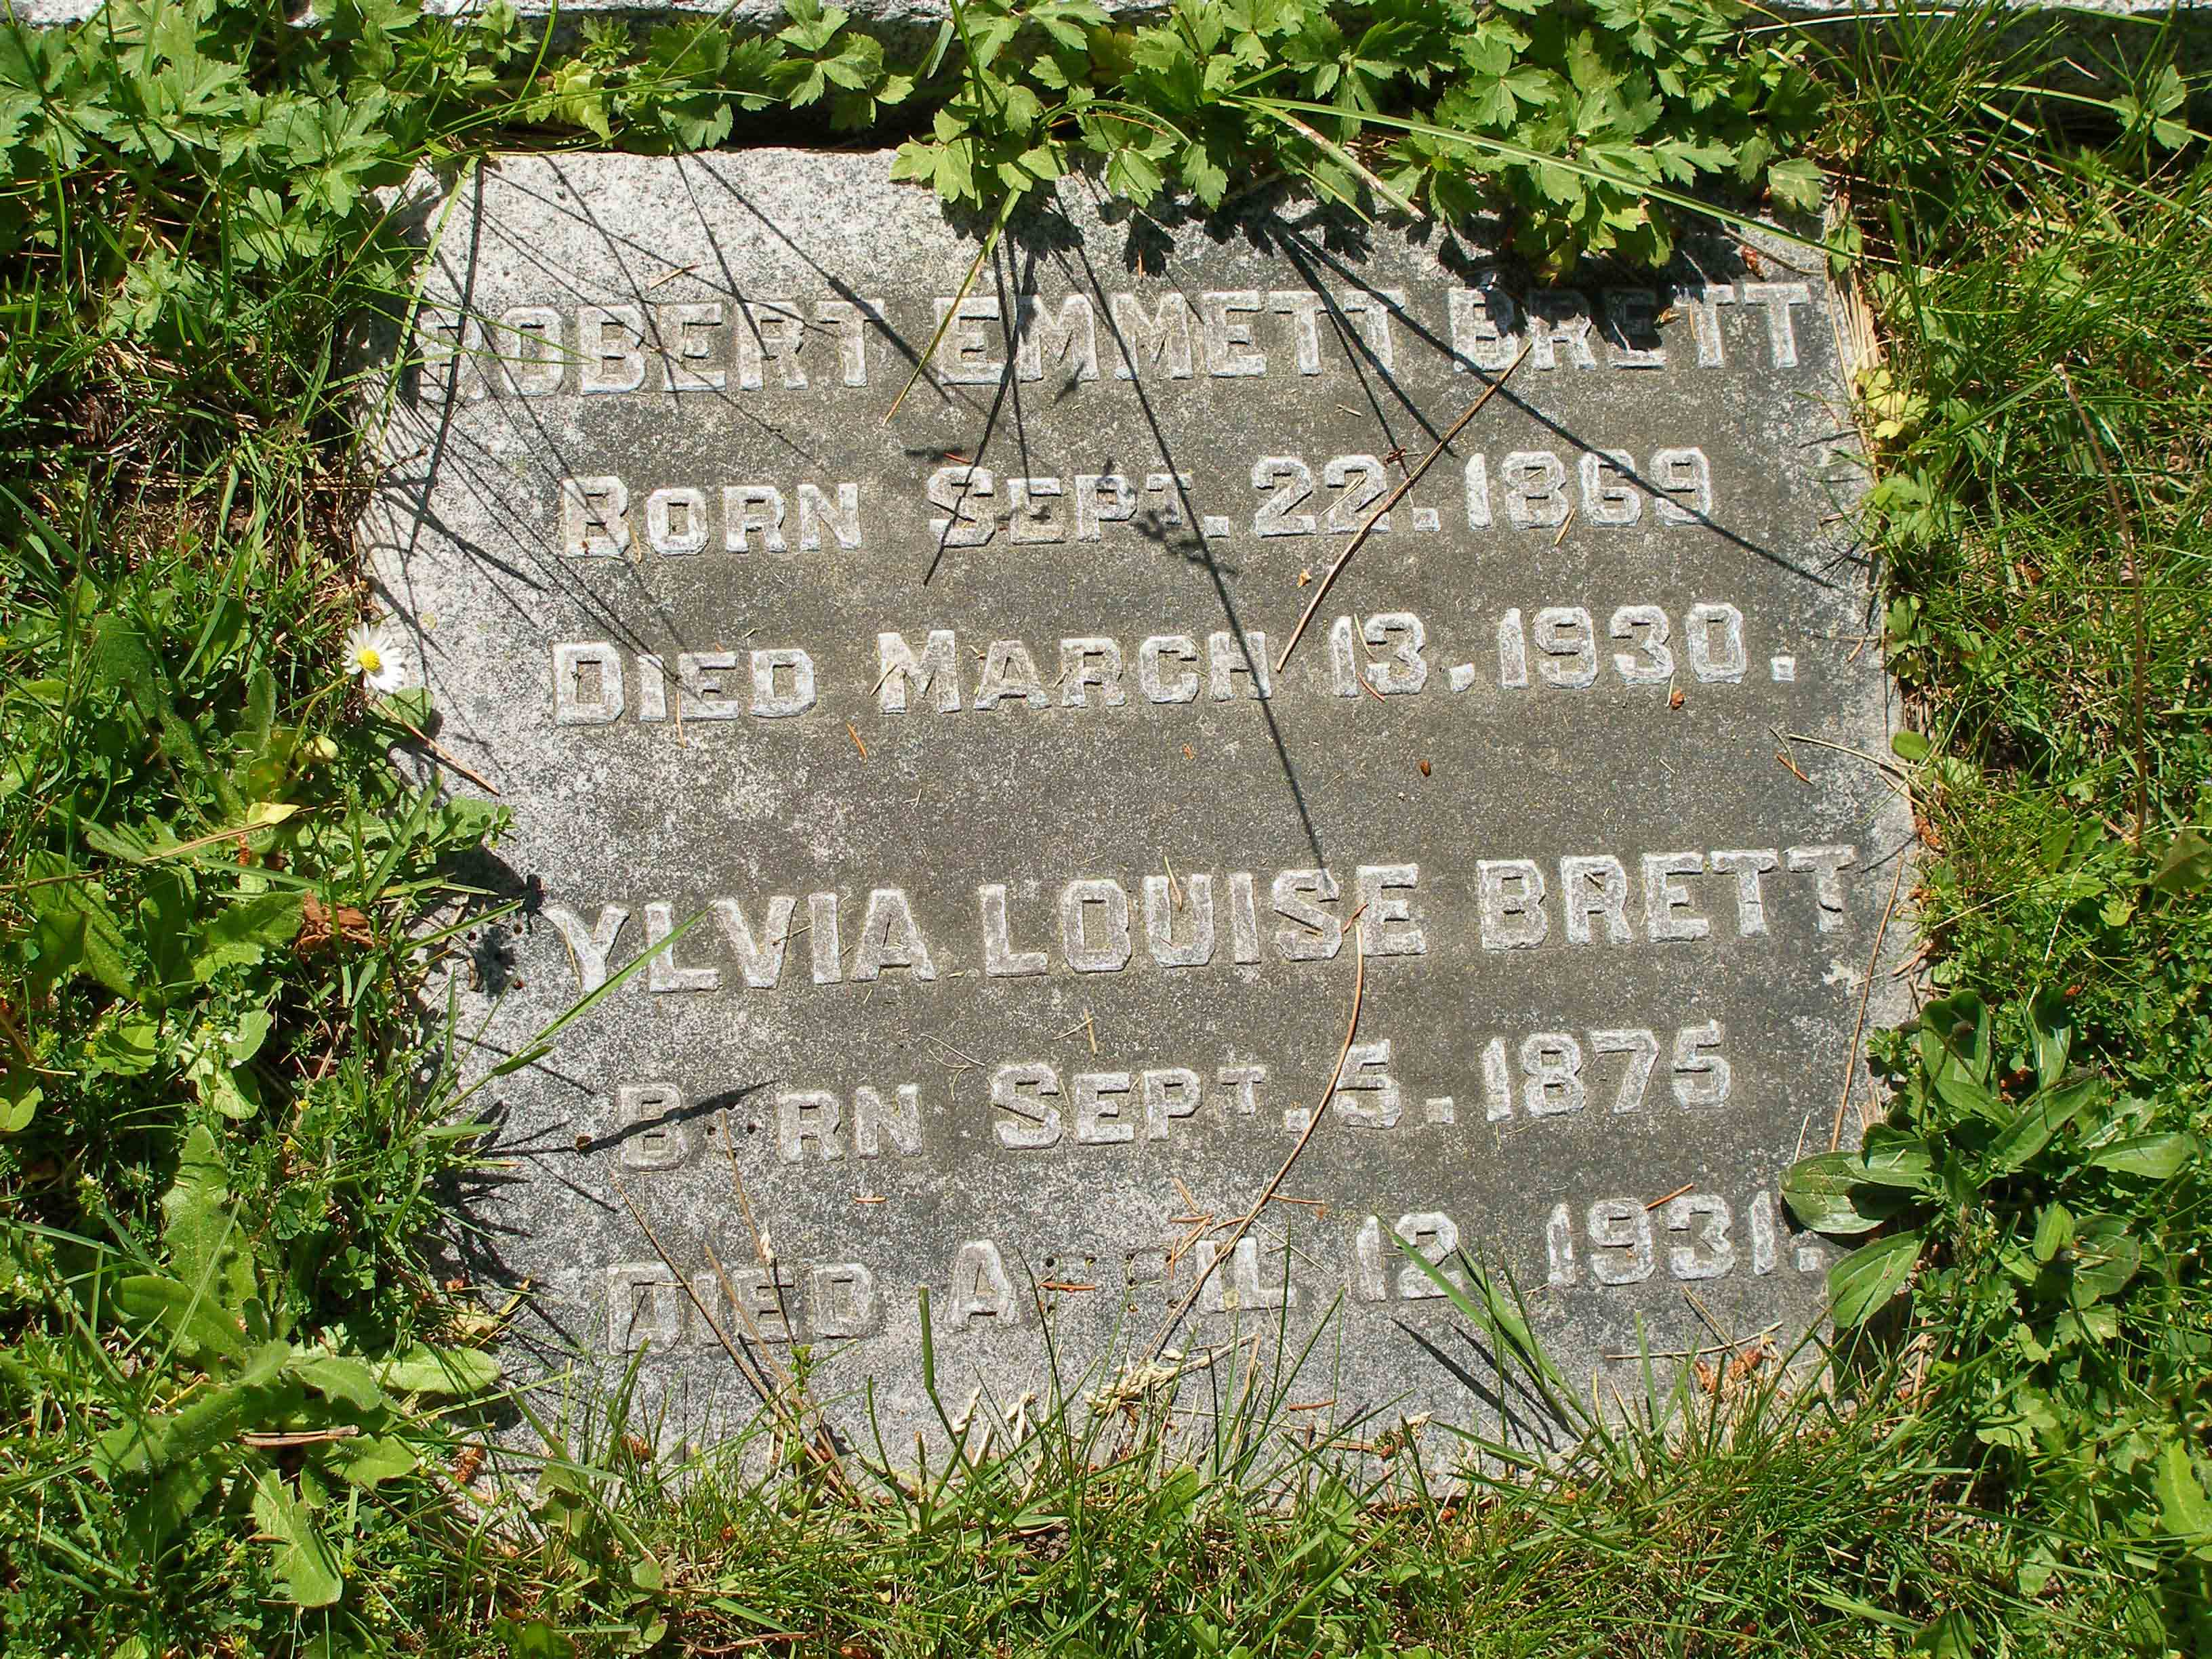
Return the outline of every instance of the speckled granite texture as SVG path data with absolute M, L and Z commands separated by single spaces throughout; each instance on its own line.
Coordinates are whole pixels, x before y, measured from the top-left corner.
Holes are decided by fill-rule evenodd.
M 380 446 L 390 467 L 362 537 L 403 662 L 436 696 L 440 743 L 515 815 L 487 882 L 525 908 L 475 938 L 453 988 L 470 1065 L 486 1066 L 691 916 L 698 924 L 563 1035 L 551 1057 L 487 1086 L 506 1172 L 471 1200 L 475 1281 L 531 1284 L 517 1351 L 604 1375 L 645 1344 L 641 1388 L 672 1436 L 722 1432 L 757 1400 L 723 1339 L 774 1371 L 811 1342 L 831 1420 L 868 1455 L 943 1433 L 921 1386 L 924 1291 L 945 1403 L 1002 1434 L 1064 1384 L 1095 1394 L 1164 1347 L 1186 1355 L 1182 1406 L 1203 1413 L 1312 1339 L 1290 1400 L 1352 1439 L 1362 1411 L 1482 1416 L 1540 1440 L 1540 1413 L 1484 1380 L 1485 1355 L 1390 1237 L 1510 1269 L 1563 1364 L 1629 1387 L 1639 1337 L 1662 1352 L 1801 1334 L 1819 1309 L 1828 1249 L 1790 1231 L 1774 1187 L 1801 1145 L 1826 1145 L 1909 823 L 1883 766 L 1892 714 L 1862 568 L 1838 520 L 1856 481 L 1830 293 L 1787 249 L 1698 248 L 1661 277 L 1516 289 L 1465 240 L 1340 223 L 1306 203 L 1255 198 L 1234 223 L 1136 218 L 1074 181 L 989 263 L 895 419 L 885 416 L 975 258 L 975 242 L 876 155 L 761 150 L 684 161 L 605 155 L 502 159 L 417 214 L 441 231 Z M 1497 375 L 1513 374 L 1351 559 L 1286 664 L 1280 658 L 1329 563 Z M 1194 1295 L 1211 1257 L 1302 1142 L 1276 1196 Z M 1870 1020 L 1892 1019 L 1900 987 L 1876 963 Z

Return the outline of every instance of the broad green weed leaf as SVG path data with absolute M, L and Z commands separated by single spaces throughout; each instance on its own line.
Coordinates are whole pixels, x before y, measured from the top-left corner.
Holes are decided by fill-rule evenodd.
M 1887 1125 L 1877 1124 L 1869 1128 L 1857 1155 L 1862 1172 L 1859 1178 L 1863 1183 L 1893 1188 L 1917 1190 L 1930 1197 L 1941 1189 L 1934 1161 L 1920 1137 Z
M 135 862 L 143 860 L 154 852 L 154 843 L 144 833 L 132 826 L 88 822 L 81 828 L 86 842 L 106 856 L 122 862 Z
M 125 1517 L 125 1537 L 140 1562 L 151 1562 L 179 1532 L 218 1483 L 222 1471 L 216 1459 L 203 1458 L 168 1469 L 129 1506 Z
M 1814 1231 L 1826 1233 L 1848 1235 L 1874 1231 L 1885 1218 L 1862 1211 L 1853 1196 L 1863 1188 L 1858 1178 L 1861 1164 L 1855 1155 L 1837 1151 L 1799 1161 L 1784 1176 L 1782 1194 L 1800 1224 Z
M 2197 1547 L 2197 1553 L 2203 1554 L 2212 1541 L 2212 1507 L 2187 1444 L 2178 1439 L 2168 1441 L 2160 1453 L 2154 1481 L 2161 1528 L 2170 1535 Z
M 289 1364 L 289 1374 L 325 1398 L 365 1411 L 373 1411 L 389 1404 L 374 1372 L 364 1359 L 315 1350 L 299 1355 Z
M 2003 1102 L 1987 1084 L 1954 1058 L 1946 1058 L 1931 1075 L 1931 1084 L 1938 1097 L 1956 1110 L 1972 1117 L 1993 1121 L 2004 1121 L 2008 1117 Z
M 1961 992 L 1929 1005 L 1918 1020 L 1918 1046 L 1923 1061 L 1932 1074 L 1939 1070 L 1947 1054 L 1977 1081 L 1986 1082 L 1990 1073 L 1990 1014 L 1981 999 L 1972 992 Z
M 222 1308 L 211 1290 L 204 1292 L 167 1275 L 147 1274 L 129 1276 L 118 1282 L 113 1293 L 116 1309 L 127 1319 L 164 1326 L 186 1359 L 197 1361 L 217 1355 L 237 1358 L 244 1353 L 246 1336 L 243 1322 L 236 1314 Z
M 343 1590 L 335 1551 L 313 1516 L 274 1468 L 264 1468 L 256 1479 L 252 1507 L 257 1528 L 276 1544 L 273 1565 L 294 1601 L 304 1607 L 326 1607 L 337 1601 Z
M 0 1134 L 15 1134 L 30 1125 L 44 1097 L 44 1089 L 29 1066 L 10 1061 L 0 1069 Z
M 400 1354 L 381 1361 L 375 1366 L 375 1380 L 390 1393 L 444 1396 L 465 1396 L 485 1391 L 495 1384 L 501 1373 L 498 1363 L 491 1355 L 475 1350 L 435 1348 L 419 1344 Z
M 103 1434 L 96 1443 L 95 1463 L 108 1475 L 156 1471 L 222 1449 L 228 1456 L 239 1433 L 272 1417 L 284 1401 L 284 1391 L 273 1388 L 290 1353 L 288 1345 L 270 1342 L 252 1352 L 237 1377 L 197 1394 L 179 1411 L 137 1417 Z
M 340 1443 L 334 1461 L 340 1477 L 355 1486 L 373 1487 L 385 1480 L 399 1478 L 413 1470 L 419 1460 L 414 1450 L 403 1440 L 394 1436 L 365 1436 Z
M 151 981 L 141 993 L 142 1000 L 165 1007 L 191 979 L 188 945 L 198 906 L 196 890 L 184 872 L 171 867 L 148 872 L 143 878 L 142 896 L 137 911 L 138 937 L 151 967 Z
M 1824 185 L 1819 167 L 1811 160 L 1798 158 L 1775 162 L 1767 171 L 1767 185 L 1772 198 L 1785 206 L 1807 213 L 1817 212 L 1820 208 Z
M 569 1640 L 551 1625 L 534 1618 L 525 1625 L 504 1615 L 492 1622 L 489 1633 L 501 1644 L 501 1650 L 516 1659 L 573 1659 L 574 1650 Z
M 74 971 L 84 971 L 120 996 L 136 999 L 142 990 L 123 928 L 104 890 L 87 874 L 49 854 L 36 856 L 27 861 L 27 873 L 39 883 L 28 894 L 35 920 L 33 938 L 38 951 L 33 982 L 42 988 L 58 984 Z
M 2103 1079 L 2092 1078 L 2057 1089 L 2039 1091 L 2027 1101 L 2015 1117 L 1999 1133 L 1984 1157 L 1984 1171 L 1988 1177 L 2014 1175 L 2045 1146 L 2052 1137 L 2104 1091 Z
M 194 1071 L 191 1079 L 202 1103 L 234 1121 L 243 1122 L 253 1117 L 260 1111 L 259 1085 L 250 1072 L 226 1065 L 215 1065 Z
M 1926 1659 L 1977 1659 L 1972 1625 L 1962 1610 L 1954 1608 L 1929 1622 L 1917 1633 L 1910 1651 Z
M 2178 1172 L 2194 1153 L 2194 1143 L 2190 1136 L 2176 1132 L 2131 1138 L 2097 1150 L 2084 1159 L 2087 1166 L 2154 1181 L 2166 1181 Z
M 180 1151 L 176 1176 L 161 1200 L 164 1220 L 163 1237 L 175 1276 L 192 1290 L 203 1290 L 209 1304 L 236 1312 L 252 1297 L 255 1287 L 252 1260 L 244 1245 L 230 1202 L 227 1173 L 211 1131 L 204 1124 L 194 1126 Z
M 2047 988 L 2031 999 L 2028 1024 L 2039 1087 L 2050 1088 L 2063 1077 L 2070 1052 L 2074 1032 L 2073 1019 L 2064 996 Z
M 36 920 L 31 933 L 30 985 L 34 996 L 41 997 L 74 974 L 86 961 L 86 919 L 82 913 L 59 907 L 37 906 L 34 900 Z
M 1836 1151 L 1801 1160 L 1786 1173 L 1782 1182 L 1783 1196 L 1802 1224 L 1816 1231 L 1843 1237 L 1868 1232 L 1897 1216 L 1910 1200 L 1899 1194 L 1917 1192 L 1929 1178 L 1930 1171 L 1924 1153 L 1872 1166 L 1859 1154 Z
M 2172 896 L 2195 891 L 2212 880 L 2212 842 L 2193 828 L 2184 827 L 2171 841 L 2149 884 L 2155 890 Z
M 191 965 L 192 976 L 204 984 L 226 966 L 250 965 L 262 960 L 267 950 L 289 944 L 300 932 L 303 896 L 295 891 L 267 893 L 236 899 L 222 906 L 203 930 Z
M 97 1025 L 83 1051 L 89 1067 L 98 1073 L 125 1076 L 140 1075 L 151 1069 L 161 1058 L 160 1026 L 155 1019 L 134 1012 L 113 1011 Z
M 247 679 L 245 719 L 237 737 L 250 755 L 259 756 L 267 752 L 274 728 L 276 698 L 274 678 L 265 665 L 257 665 Z
M 1839 1327 L 1856 1327 L 1889 1302 L 1908 1282 L 1923 1249 L 1922 1234 L 1916 1229 L 1876 1241 L 1850 1253 L 1831 1267 L 1827 1280 L 1834 1318 Z
M 2076 1253 L 2068 1299 L 2075 1309 L 2086 1308 L 2118 1293 L 2133 1279 L 2142 1264 L 2142 1245 L 2131 1235 L 2125 1217 L 2102 1214 L 2083 1218 L 2077 1225 Z
M 228 1057 L 234 1065 L 242 1065 L 255 1058 L 272 1026 L 272 1017 L 266 1009 L 255 1008 L 241 1012 L 225 1042 Z
M 2063 1204 L 2053 1204 L 2044 1207 L 2039 1213 L 2031 1248 L 2038 1262 L 2050 1262 L 2059 1250 L 2072 1243 L 2075 1237 L 2074 1218 Z
M 123 693 L 149 714 L 158 700 L 155 661 L 143 629 L 135 619 L 117 611 L 104 611 L 94 623 L 89 662 L 93 686 L 99 690 Z

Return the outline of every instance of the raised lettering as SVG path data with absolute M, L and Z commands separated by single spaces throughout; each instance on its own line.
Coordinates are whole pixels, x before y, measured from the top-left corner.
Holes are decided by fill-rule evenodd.
M 1340 951 L 1343 926 L 1338 918 L 1309 898 L 1309 894 L 1323 903 L 1334 903 L 1340 896 L 1337 880 L 1327 869 L 1285 869 L 1277 874 L 1271 887 L 1271 903 L 1275 914 L 1297 925 L 1277 927 L 1274 935 L 1276 948 L 1284 959 L 1296 961 L 1332 959 Z
M 1071 969 L 1078 972 L 1112 972 L 1125 968 L 1132 953 L 1129 908 L 1126 894 L 1117 882 L 1102 878 L 1072 881 L 1062 889 L 1059 909 L 1063 957 Z M 1101 936 L 1093 939 L 1090 931 L 1093 909 L 1100 911 Z
M 1141 1076 L 1147 1139 L 1160 1139 L 1167 1138 L 1170 1118 L 1188 1118 L 1194 1114 L 1202 1099 L 1202 1085 L 1197 1072 L 1183 1067 L 1147 1069 Z
M 1605 918 L 1607 941 L 1613 944 L 1628 944 L 1633 936 L 1626 912 L 1628 890 L 1627 876 L 1620 860 L 1609 855 L 1563 857 L 1559 866 L 1567 942 L 1577 945 L 1594 943 L 1591 920 L 1595 915 Z
M 956 299 L 939 296 L 934 302 L 938 343 L 931 359 L 931 368 L 943 380 L 951 384 L 991 385 L 999 382 L 1005 374 L 1005 362 L 992 354 L 996 331 L 987 331 L 977 324 L 1000 321 L 1000 306 L 995 296 L 971 295 Z
M 782 1091 L 776 1097 L 779 1156 L 786 1163 L 804 1162 L 805 1143 L 814 1142 L 820 1161 L 841 1161 L 844 1154 L 840 1136 L 842 1120 L 842 1108 L 836 1094 L 819 1091 Z
M 1062 1134 L 1063 1118 L 1058 1107 L 1049 1103 L 1061 1096 L 1059 1073 L 1049 1063 L 1039 1061 L 1003 1065 L 993 1074 L 992 1097 L 994 1105 L 1007 1115 L 994 1121 L 994 1133 L 998 1144 L 1011 1150 L 1041 1150 L 1057 1144 Z
M 956 634 L 951 630 L 931 630 L 919 658 L 900 632 L 882 632 L 878 635 L 878 682 L 877 686 L 878 705 L 882 713 L 908 713 L 909 693 L 918 697 L 933 693 L 939 712 L 958 712 L 961 703 L 957 664 Z
M 627 514 L 629 498 L 629 489 L 620 477 L 563 477 L 556 485 L 562 509 L 562 550 L 568 557 L 629 557 L 634 538 Z
M 1266 700 L 1271 693 L 1266 634 L 1256 632 L 1240 634 L 1228 630 L 1216 630 L 1208 635 L 1209 691 L 1212 702 L 1227 702 L 1237 698 L 1237 679 L 1241 677 L 1248 683 L 1244 696 L 1257 700 Z
M 787 507 L 781 489 L 769 484 L 737 483 L 723 487 L 724 537 L 726 551 L 749 551 L 750 536 L 758 533 L 767 551 L 779 553 L 787 550 L 783 528 Z
M 667 944 L 674 930 L 672 907 L 665 902 L 647 902 L 644 907 L 647 950 L 653 953 L 647 966 L 648 988 L 657 994 L 716 990 L 721 982 L 720 970 L 711 966 L 682 968 L 674 960 L 674 945 Z
M 1056 319 L 1047 314 L 1036 295 L 1023 295 L 1018 308 L 1017 373 L 1023 380 L 1036 381 L 1044 378 L 1046 360 L 1066 366 L 1068 384 L 1098 379 L 1095 311 L 1090 300 L 1081 294 L 1071 294 L 1061 300 Z
M 1161 295 L 1152 313 L 1147 316 L 1139 295 L 1117 291 L 1109 297 L 1109 325 L 1118 342 L 1120 361 L 1115 371 L 1116 379 L 1132 380 L 1139 377 L 1138 360 L 1140 354 L 1171 379 L 1190 379 L 1192 372 L 1191 312 L 1182 295 L 1171 291 Z
M 1767 933 L 1760 876 L 1778 868 L 1777 848 L 1749 849 L 1715 849 L 1708 856 L 1709 866 L 1716 873 L 1730 873 L 1735 877 L 1739 936 L 1747 938 Z
M 1091 708 L 1090 691 L 1097 690 L 1100 707 L 1116 708 L 1126 705 L 1127 696 L 1122 684 L 1123 660 L 1119 643 L 1109 638 L 1093 636 L 1064 638 L 1060 642 L 1062 708 Z
M 1423 955 L 1428 950 L 1425 933 L 1413 916 L 1408 897 L 1419 884 L 1419 867 L 1416 863 L 1359 866 L 1355 873 L 1358 897 L 1358 938 L 1361 953 L 1371 957 Z
M 978 711 L 995 708 L 1001 701 L 1012 701 L 1032 708 L 1048 708 L 1051 700 L 1042 686 L 1035 662 L 1026 646 L 1019 640 L 994 640 L 990 644 L 974 699 L 974 706 Z
M 823 1339 L 848 1339 L 871 1335 L 880 1325 L 880 1313 L 874 1275 L 867 1267 L 857 1261 L 817 1266 L 811 1273 L 809 1300 L 815 1334 Z
M 640 307 L 630 304 L 610 307 L 587 306 L 580 311 L 580 392 L 584 394 L 621 392 L 637 390 L 644 384 L 646 371 L 643 319 Z
M 1528 948 L 1541 945 L 1548 933 L 1548 921 L 1544 906 L 1546 888 L 1542 871 L 1532 861 L 1525 860 L 1481 860 L 1477 863 L 1481 945 L 1485 950 L 1498 951 Z
M 1078 1073 L 1073 1079 L 1073 1101 L 1078 1144 L 1121 1144 L 1134 1140 L 1136 1127 L 1126 1118 L 1127 1098 L 1133 1090 L 1131 1074 L 1125 1072 Z
M 782 718 L 801 714 L 813 708 L 817 698 L 813 663 L 806 651 L 794 647 L 755 649 L 750 657 L 753 690 L 751 713 L 760 718 Z M 788 684 L 778 685 L 779 670 L 788 674 Z
M 1842 925 L 1845 902 L 1840 872 L 1856 863 L 1856 848 L 1848 845 L 1793 846 L 1787 850 L 1787 867 L 1793 872 L 1810 872 L 1814 877 L 1818 931 L 1831 932 Z
M 742 305 L 742 323 L 734 333 L 740 388 L 750 390 L 763 387 L 765 361 L 772 358 L 777 362 L 781 386 L 787 388 L 805 388 L 809 383 L 798 358 L 805 339 L 805 325 L 796 300 L 772 299 Z
M 722 390 L 726 384 L 726 373 L 719 365 L 702 368 L 698 365 L 713 363 L 716 356 L 714 340 L 694 331 L 722 328 L 725 319 L 724 307 L 718 301 L 666 305 L 658 308 L 656 317 L 662 336 L 662 359 L 668 390 L 675 392 Z
M 875 981 L 886 968 L 908 968 L 915 980 L 930 981 L 937 977 L 933 960 L 902 890 L 896 889 L 872 890 L 864 916 L 851 977 L 855 981 Z
M 817 551 L 822 547 L 822 530 L 826 525 L 840 549 L 854 550 L 861 545 L 858 484 L 850 481 L 836 484 L 835 503 L 817 484 L 801 482 L 798 490 L 799 549 L 803 551 Z
M 1021 951 L 1015 949 L 1010 939 L 1008 918 L 1008 889 L 1004 884 L 992 884 L 978 888 L 981 913 L 985 970 L 987 976 L 1012 977 L 1040 975 L 1047 972 L 1048 957 L 1043 950 Z
M 1164 658 L 1186 664 L 1195 664 L 1199 657 L 1194 641 L 1187 635 L 1151 636 L 1143 641 L 1138 653 L 1138 679 L 1140 690 L 1148 701 L 1159 705 L 1194 702 L 1199 693 L 1199 676 L 1188 667 L 1165 679 L 1161 671 Z
M 1653 941 L 1687 941 L 1704 938 L 1711 931 L 1709 919 L 1689 912 L 1692 898 L 1689 890 L 1674 877 L 1704 874 L 1705 860 L 1698 852 L 1647 854 L 1641 860 L 1646 936 Z
M 692 1152 L 691 1131 L 678 1115 L 684 1105 L 681 1091 L 671 1084 L 626 1084 L 617 1088 L 617 1135 L 619 1160 L 626 1169 L 645 1171 L 670 1170 L 681 1166 Z
M 1184 877 L 1179 884 L 1183 908 L 1189 915 L 1188 939 L 1180 943 L 1175 941 L 1175 900 L 1178 889 L 1165 875 L 1146 877 L 1144 884 L 1145 927 L 1148 950 L 1157 963 L 1168 968 L 1203 966 L 1211 961 L 1214 947 L 1214 908 L 1210 876 L 1198 874 Z
M 921 1152 L 920 1092 L 918 1085 L 902 1084 L 893 1090 L 893 1104 L 887 1105 L 882 1093 L 873 1086 L 861 1085 L 854 1091 L 854 1141 L 856 1155 L 862 1158 L 879 1157 L 885 1133 L 901 1153 L 911 1156 Z
M 624 708 L 623 671 L 620 653 L 605 641 L 556 642 L 552 650 L 555 723 L 561 726 L 603 725 L 618 720 Z
M 1207 291 L 1200 295 L 1204 349 L 1207 373 L 1213 377 L 1233 378 L 1263 375 L 1267 368 L 1264 356 L 1255 349 L 1251 323 L 1231 321 L 1231 313 L 1256 313 L 1262 309 L 1261 296 L 1256 290 Z
M 716 898 L 712 906 L 727 944 L 738 958 L 742 981 L 750 988 L 772 989 L 779 983 L 796 901 L 792 896 L 779 895 L 769 898 L 764 917 L 764 937 L 757 940 L 740 905 L 733 898 Z
M 565 906 L 548 905 L 540 912 L 562 936 L 576 972 L 580 996 L 600 989 L 608 978 L 608 957 L 631 913 L 626 908 L 615 905 L 602 906 L 596 921 L 588 927 L 574 912 Z

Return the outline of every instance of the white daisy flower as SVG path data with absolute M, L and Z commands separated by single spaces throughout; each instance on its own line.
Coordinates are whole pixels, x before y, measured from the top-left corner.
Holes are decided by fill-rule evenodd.
M 387 694 L 398 689 L 404 680 L 404 672 L 392 653 L 390 641 L 381 629 L 370 623 L 359 623 L 349 631 L 346 644 L 346 659 L 350 670 L 361 677 L 369 690 L 379 694 Z

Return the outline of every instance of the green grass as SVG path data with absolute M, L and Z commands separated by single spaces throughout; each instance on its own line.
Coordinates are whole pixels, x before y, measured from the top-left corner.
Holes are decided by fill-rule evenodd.
M 1987 15 L 1919 18 L 1808 50 L 1830 96 L 1820 153 L 1849 204 L 1887 368 L 1862 389 L 1880 463 L 1865 525 L 1889 587 L 1888 650 L 1928 746 L 1906 744 L 1929 849 L 1917 897 L 1941 1011 L 1921 1031 L 1881 1036 L 1898 1133 L 1929 1154 L 1917 1273 L 1835 1357 L 1826 1389 L 1783 1390 L 1772 1370 L 1624 1406 L 1555 1468 L 1455 1488 L 1410 1449 L 1344 1462 L 1261 1401 L 1199 1449 L 1166 1439 L 1146 1407 L 1040 1434 L 975 1472 L 848 1491 L 770 1428 L 697 1464 L 655 1458 L 624 1401 L 526 1397 L 546 1448 L 519 1484 L 480 1464 L 483 1328 L 419 1257 L 442 1182 L 467 1167 L 440 1054 L 410 1018 L 427 953 L 409 934 L 488 818 L 410 794 L 384 763 L 417 711 L 364 703 L 340 659 L 360 599 L 346 529 L 361 498 L 334 341 L 347 315 L 405 303 L 408 266 L 363 191 L 479 146 L 719 141 L 841 61 L 869 118 L 914 120 L 967 82 L 917 81 L 832 33 L 787 45 L 781 68 L 690 33 L 644 45 L 598 31 L 571 54 L 494 24 L 456 32 L 353 7 L 307 34 L 262 4 L 221 4 L 150 43 L 0 46 L 0 1647 L 13 1655 L 750 1653 L 829 1655 L 2090 1655 L 2212 1651 L 2204 1141 L 2212 1114 L 2212 167 L 2149 29 L 2112 65 L 2051 41 L 2002 48 Z M 1327 152 L 1218 124 L 1192 168 L 1301 168 L 1353 195 L 1359 179 Z M 2018 1162 L 1991 1159 L 1991 1130 L 2050 1072 L 2096 1104 Z M 1427 97 L 1401 81 L 1387 111 L 1428 119 Z M 1556 250 L 1565 219 L 1529 221 L 1524 246 Z M 1467 1310 L 1530 1370 L 1494 1312 Z

